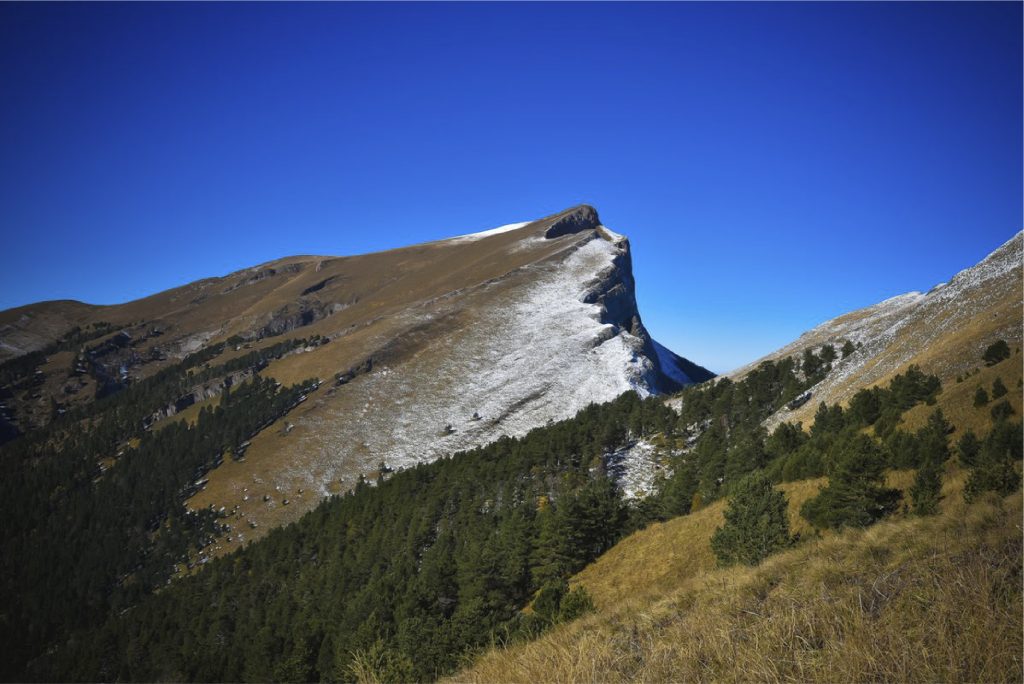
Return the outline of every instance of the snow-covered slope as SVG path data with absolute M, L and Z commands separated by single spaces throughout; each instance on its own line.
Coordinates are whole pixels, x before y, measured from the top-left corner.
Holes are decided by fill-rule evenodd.
M 644 396 L 661 389 L 655 363 L 644 355 L 645 340 L 602 320 L 601 305 L 583 301 L 593 288 L 592 283 L 625 247 L 596 236 L 574 247 L 564 258 L 530 266 L 529 278 L 511 288 L 505 283 L 490 284 L 469 299 L 487 300 L 486 305 L 470 306 L 473 323 L 441 332 L 433 347 L 398 365 L 376 370 L 345 389 L 363 401 L 353 414 L 350 402 L 310 417 L 310 429 L 302 431 L 302 451 L 322 454 L 317 463 L 320 487 L 353 470 L 349 461 L 335 457 L 354 441 L 362 472 L 373 471 L 381 459 L 393 468 L 407 466 L 494 441 L 503 435 L 519 436 L 550 421 L 568 418 L 590 403 L 608 401 L 631 389 Z M 291 471 L 297 483 L 306 478 L 306 463 Z
M 948 282 L 936 286 L 926 293 L 911 292 L 830 320 L 809 331 L 792 343 L 768 356 L 728 375 L 738 379 L 765 360 L 802 354 L 805 349 L 817 349 L 832 343 L 838 350 L 847 339 L 859 348 L 847 358 L 839 358 L 825 379 L 812 388 L 813 400 L 794 412 L 782 411 L 768 422 L 773 425 L 783 420 L 801 420 L 808 424 L 819 402 L 835 403 L 847 401 L 858 389 L 882 383 L 911 364 L 918 364 L 927 372 L 936 374 L 945 382 L 954 382 L 957 375 L 966 374 L 979 365 L 982 351 L 996 339 L 1004 339 L 1015 347 L 1020 345 L 1022 336 L 1022 233 L 1018 233 L 978 264 L 958 273 Z

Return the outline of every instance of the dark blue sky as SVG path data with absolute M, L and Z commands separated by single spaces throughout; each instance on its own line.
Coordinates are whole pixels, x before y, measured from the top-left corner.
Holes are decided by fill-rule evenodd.
M 1020 3 L 684 4 L 2 4 L 0 8 L 0 232 L 0 308 L 56 297 L 110 304 L 293 253 L 349 254 L 384 249 L 542 216 L 582 201 L 596 205 L 605 223 L 632 238 L 641 311 L 653 335 L 673 349 L 720 372 L 768 353 L 824 319 L 908 290 L 928 288 L 986 255 L 1022 227 L 1022 15 Z

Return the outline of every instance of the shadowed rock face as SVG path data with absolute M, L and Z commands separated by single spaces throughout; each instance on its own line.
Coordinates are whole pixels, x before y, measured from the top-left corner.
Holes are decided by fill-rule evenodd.
M 372 477 L 382 461 L 395 468 L 428 461 L 571 416 L 590 403 L 607 401 L 630 389 L 646 397 L 711 377 L 711 373 L 672 354 L 651 339 L 637 309 L 629 242 L 601 225 L 596 209 L 585 204 L 538 220 L 379 253 L 347 257 L 290 257 L 218 278 L 199 281 L 140 300 L 112 307 L 65 306 L 39 311 L 0 312 L 0 330 L 58 329 L 62 313 L 69 310 L 68 327 L 102 320 L 131 333 L 130 381 L 147 376 L 191 353 L 232 339 L 211 364 L 292 338 L 311 340 L 258 371 L 288 386 L 315 377 L 324 383 L 286 416 L 251 439 L 244 463 L 229 462 L 209 473 L 209 484 L 189 502 L 193 507 L 236 507 L 260 532 L 295 519 L 325 496 L 349 489 L 362 474 Z M 50 395 L 69 402 L 89 401 L 94 392 L 88 374 L 75 377 L 80 389 L 67 400 L 61 392 L 74 354 L 67 359 L 50 362 L 38 399 L 20 395 L 13 400 L 16 418 L 35 404 L 47 410 Z M 215 380 L 152 417 L 159 422 L 184 409 L 183 420 L 211 402 L 226 383 Z M 159 320 L 161 335 L 146 337 L 139 329 Z M 290 491 L 288 508 L 278 503 Z
M 589 205 L 581 205 L 569 211 L 565 215 L 553 222 L 547 229 L 544 235 L 545 239 L 552 239 L 565 235 L 578 233 L 587 230 L 595 229 L 601 224 L 596 209 Z

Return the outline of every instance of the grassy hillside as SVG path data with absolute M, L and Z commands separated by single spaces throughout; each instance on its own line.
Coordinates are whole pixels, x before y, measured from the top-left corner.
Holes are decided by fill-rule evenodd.
M 1024 394 L 1021 389 L 1024 376 L 1022 369 L 1022 357 L 1018 350 L 1013 356 L 993 366 L 986 366 L 979 361 L 973 370 L 961 377 L 961 382 L 951 381 L 943 383 L 943 390 L 936 398 L 937 407 L 941 408 L 949 422 L 957 428 L 954 439 L 958 438 L 966 429 L 972 429 L 978 434 L 985 434 L 991 423 L 990 407 L 999 401 L 1007 400 L 1019 417 L 1024 409 Z M 934 407 L 920 405 L 909 410 L 904 416 L 904 429 L 915 430 L 923 426 Z M 975 392 L 980 386 L 989 394 L 990 400 L 986 406 L 974 407 Z M 992 400 L 993 384 L 998 377 L 1008 390 L 1006 396 Z
M 957 379 L 982 367 L 981 357 L 987 346 L 1000 339 L 1007 341 L 1013 351 L 1022 345 L 1022 234 L 1018 233 L 981 262 L 956 274 L 949 282 L 924 293 L 908 293 L 824 322 L 784 347 L 728 375 L 739 380 L 765 360 L 800 356 L 809 350 L 818 351 L 825 345 L 834 345 L 837 350 L 847 341 L 857 346 L 856 352 L 835 360 L 832 371 L 813 386 L 814 401 L 792 411 L 784 411 L 768 421 L 769 429 L 784 420 L 811 423 L 819 401 L 844 404 L 861 388 L 885 385 L 893 375 L 912 364 L 918 365 L 924 372 L 938 376 L 947 388 Z
M 708 539 L 721 520 L 722 503 L 644 530 L 625 539 L 574 579 L 592 594 L 597 612 L 556 628 L 535 642 L 490 650 L 453 679 L 472 682 L 565 681 L 1020 681 L 1022 677 L 1021 560 L 1021 494 L 966 505 L 961 494 L 966 473 L 947 470 L 941 514 L 927 518 L 899 514 L 870 528 L 810 538 L 789 551 L 775 555 L 757 567 L 716 568 Z M 786 485 L 792 519 L 801 502 L 815 493 L 820 481 Z M 907 487 L 911 473 L 891 474 L 892 485 Z

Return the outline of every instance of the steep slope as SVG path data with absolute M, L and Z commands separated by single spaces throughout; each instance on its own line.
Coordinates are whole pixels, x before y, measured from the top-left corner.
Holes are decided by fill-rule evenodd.
M 602 226 L 594 208 L 583 205 L 542 219 L 386 252 L 350 257 L 290 257 L 218 278 L 207 279 L 123 305 L 104 307 L 44 304 L 0 314 L 0 345 L 23 350 L 43 345 L 75 327 L 107 322 L 113 330 L 81 346 L 100 350 L 87 355 L 94 373 L 74 373 L 76 348 L 48 356 L 37 383 L 8 397 L 21 427 L 47 420 L 54 400 L 67 407 L 90 400 L 101 386 L 115 392 L 119 385 L 149 376 L 187 354 L 230 340 L 219 362 L 291 337 L 310 339 L 308 344 L 270 363 L 261 373 L 288 385 L 313 377 L 324 382 L 305 402 L 252 439 L 243 461 L 230 460 L 212 472 L 191 506 L 232 509 L 237 527 L 233 544 L 301 515 L 324 496 L 353 486 L 360 475 L 375 476 L 382 462 L 390 469 L 433 459 L 570 416 L 588 403 L 607 401 L 629 389 L 644 395 L 670 391 L 712 375 L 654 342 L 645 329 L 636 306 L 628 240 Z M 220 385 L 196 390 L 196 400 L 218 394 Z
M 964 479 L 959 471 L 949 473 L 940 515 L 930 518 L 900 515 L 866 530 L 850 530 L 810 541 L 772 557 L 757 567 L 716 568 L 708 540 L 722 520 L 722 504 L 646 529 L 627 537 L 574 579 L 593 596 L 597 612 L 556 628 L 535 641 L 491 650 L 452 680 L 461 682 L 604 681 L 1019 681 L 1021 677 L 1020 493 L 967 506 L 961 495 Z M 791 520 L 799 525 L 798 506 L 817 490 L 817 481 L 782 485 L 789 499 Z M 910 473 L 894 473 L 889 482 L 897 487 L 910 485 Z
M 958 273 L 947 283 L 938 285 L 927 293 L 911 292 L 830 320 L 809 331 L 790 344 L 749 365 L 730 373 L 730 377 L 741 378 L 763 361 L 802 354 L 807 348 L 818 352 L 823 345 L 834 344 L 837 351 L 847 339 L 858 347 L 848 358 L 838 358 L 829 374 L 811 389 L 812 400 L 793 411 L 781 411 L 768 421 L 769 428 L 784 420 L 810 422 L 819 403 L 844 403 L 859 389 L 884 383 L 911 364 L 918 364 L 925 372 L 937 375 L 947 387 L 955 384 L 957 379 L 979 369 L 984 348 L 999 339 L 1007 340 L 1012 350 L 1020 348 L 1022 337 L 1022 233 L 1018 233 L 978 264 Z

